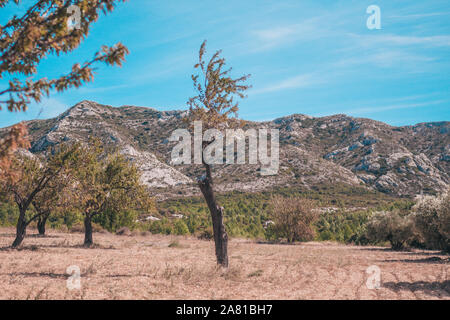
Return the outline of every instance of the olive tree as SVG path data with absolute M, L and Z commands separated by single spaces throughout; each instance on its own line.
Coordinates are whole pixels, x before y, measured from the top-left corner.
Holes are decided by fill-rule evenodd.
M 76 172 L 77 179 L 76 180 L 74 195 L 74 201 L 76 205 L 82 212 L 84 216 L 84 225 L 85 233 L 84 244 L 87 248 L 93 245 L 92 224 L 92 219 L 97 216 L 104 214 L 108 211 L 125 211 L 139 207 L 146 208 L 151 201 L 146 188 L 140 181 L 140 174 L 135 165 L 128 160 L 122 155 L 116 152 L 111 155 L 106 155 L 99 142 L 91 140 L 88 145 L 82 147 L 82 159 L 78 164 Z
M 66 174 L 73 168 L 79 156 L 79 144 L 75 144 L 70 146 L 65 145 L 61 145 L 53 150 L 47 160 L 30 154 L 18 153 L 12 163 L 12 169 L 17 173 L 17 178 L 2 180 L 3 192 L 9 195 L 16 204 L 19 210 L 19 215 L 16 228 L 16 237 L 12 245 L 13 248 L 18 247 L 22 242 L 26 234 L 26 229 L 29 224 L 37 219 L 41 218 L 46 212 L 40 211 L 27 216 L 28 208 L 37 200 L 41 193 L 56 187 L 55 184 L 58 184 L 58 179 L 61 175 Z
M 68 195 L 68 191 L 71 183 L 73 183 L 73 176 L 65 171 L 64 173 L 57 176 L 48 187 L 36 195 L 32 202 L 33 207 L 38 214 L 37 221 L 37 229 L 40 236 L 45 235 L 47 221 L 51 214 L 55 214 L 59 210 L 67 208 L 70 204 L 70 192 Z
M 416 237 L 416 232 L 413 219 L 410 215 L 402 214 L 398 211 L 380 211 L 374 213 L 368 222 L 367 227 L 367 238 L 375 242 L 389 241 L 393 250 L 400 250 L 411 243 Z
M 438 196 L 423 196 L 419 198 L 413 208 L 413 212 L 412 217 L 419 234 L 420 239 L 428 248 L 442 250 L 450 253 L 450 190 L 443 194 Z

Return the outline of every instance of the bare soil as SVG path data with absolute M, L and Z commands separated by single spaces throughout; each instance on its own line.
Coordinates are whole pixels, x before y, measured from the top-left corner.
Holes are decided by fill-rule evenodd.
M 116 235 L 100 233 L 94 233 L 95 248 L 87 249 L 82 247 L 83 234 L 72 234 L 49 230 L 47 237 L 38 237 L 30 229 L 21 249 L 16 250 L 9 248 L 14 238 L 14 228 L 0 228 L 0 299 L 443 299 L 450 300 L 449 257 L 438 252 L 417 250 L 406 252 L 394 252 L 387 248 L 345 245 L 328 242 L 312 242 L 293 245 L 267 244 L 241 239 L 232 239 L 229 244 L 230 269 L 224 270 L 216 267 L 213 242 L 193 238 L 156 235 Z M 69 290 L 67 284 L 72 278 L 67 272 L 68 266 L 79 266 L 81 273 L 81 288 Z M 380 287 L 369 289 L 376 275 L 377 266 L 380 271 Z

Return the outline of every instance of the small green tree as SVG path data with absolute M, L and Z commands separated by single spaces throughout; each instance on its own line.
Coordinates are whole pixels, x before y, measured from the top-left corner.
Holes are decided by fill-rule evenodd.
M 92 219 L 97 216 L 104 214 L 109 210 L 115 212 L 124 211 L 138 207 L 148 208 L 152 202 L 145 187 L 140 181 L 140 175 L 136 167 L 123 156 L 117 153 L 106 157 L 100 144 L 100 142 L 91 140 L 89 144 L 83 147 L 83 154 L 82 161 L 78 162 L 78 167 L 76 172 L 77 178 L 75 197 L 76 204 L 84 214 L 84 221 L 85 233 L 84 246 L 89 247 L 93 244 L 92 231 Z

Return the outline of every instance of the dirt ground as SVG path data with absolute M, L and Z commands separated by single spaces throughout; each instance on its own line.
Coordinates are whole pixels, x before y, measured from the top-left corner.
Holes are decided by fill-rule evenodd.
M 14 237 L 14 228 L 0 228 L 0 299 L 443 299 L 450 300 L 450 257 L 432 251 L 394 252 L 385 248 L 344 245 L 333 243 L 305 243 L 294 245 L 278 245 L 257 243 L 253 241 L 234 239 L 229 244 L 230 268 L 226 271 L 216 267 L 212 242 L 193 238 L 152 235 L 123 236 L 95 233 L 94 240 L 98 245 L 91 249 L 82 248 L 83 235 L 63 233 L 50 230 L 45 238 L 38 237 L 30 231 L 20 250 L 9 249 Z M 74 272 L 78 267 L 81 273 L 79 283 Z

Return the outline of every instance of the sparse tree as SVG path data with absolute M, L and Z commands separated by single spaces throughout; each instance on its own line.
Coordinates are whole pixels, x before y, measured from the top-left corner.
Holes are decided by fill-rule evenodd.
M 314 223 L 318 217 L 318 213 L 314 210 L 316 206 L 315 202 L 311 200 L 303 198 L 287 197 L 276 195 L 270 200 L 270 218 L 273 223 L 268 226 L 268 231 L 273 239 L 285 238 L 289 244 L 295 241 L 309 241 L 314 239 L 315 234 Z
M 146 187 L 140 182 L 140 175 L 136 167 L 122 155 L 115 153 L 109 156 L 105 155 L 98 141 L 91 141 L 88 145 L 83 147 L 83 156 L 76 171 L 77 178 L 75 195 L 74 199 L 80 209 L 84 215 L 84 223 L 85 235 L 84 244 L 87 248 L 93 245 L 93 241 L 92 218 L 103 214 L 108 210 L 116 211 L 133 209 L 138 207 L 147 208 L 151 203 Z
M 40 193 L 53 187 L 53 183 L 58 179 L 58 177 L 71 168 L 79 155 L 79 145 L 75 144 L 71 146 L 62 145 L 50 155 L 47 161 L 31 155 L 17 155 L 13 161 L 11 166 L 18 176 L 17 179 L 2 180 L 4 190 L 13 200 L 17 204 L 19 211 L 19 216 L 16 228 L 16 237 L 12 245 L 13 248 L 18 247 L 22 242 L 26 234 L 26 229 L 29 224 L 42 216 L 44 212 L 38 212 L 29 216 L 27 212 L 33 202 Z
M 37 0 L 20 16 L 15 15 L 5 24 L 0 26 L 0 79 L 7 79 L 7 84 L 5 88 L 0 88 L 0 111 L 4 106 L 10 111 L 25 111 L 31 101 L 40 102 L 43 95 L 48 96 L 52 90 L 61 92 L 73 87 L 79 87 L 85 82 L 92 81 L 94 76 L 93 67 L 97 62 L 102 62 L 108 65 L 120 65 L 128 51 L 120 42 L 113 46 L 102 46 L 101 50 L 95 53 L 93 58 L 81 64 L 76 62 L 66 74 L 54 79 L 42 78 L 35 79 L 40 62 L 48 56 L 64 54 L 75 50 L 88 35 L 91 24 L 98 19 L 100 12 L 107 13 L 112 11 L 118 3 L 125 0 L 98 0 L 94 1 L 78 0 Z M 10 170 L 12 153 L 18 148 L 26 148 L 28 144 L 26 138 L 26 128 L 24 124 L 19 124 L 12 128 L 7 136 L 0 140 L 0 179 L 15 173 Z M 0 0 L 0 9 L 10 3 L 20 4 L 20 0 Z
M 249 78 L 249 74 L 235 79 L 229 76 L 231 69 L 225 69 L 225 59 L 220 57 L 221 51 L 217 51 L 211 58 L 207 64 L 205 60 L 206 41 L 202 43 L 199 53 L 199 62 L 193 67 L 199 71 L 197 75 L 192 75 L 193 84 L 197 94 L 188 101 L 190 113 L 189 121 L 201 121 L 203 132 L 212 128 L 219 130 L 223 130 L 240 123 L 235 119 L 239 108 L 235 98 L 245 98 L 244 92 L 251 87 L 243 83 Z M 228 236 L 223 222 L 224 208 L 218 205 L 216 199 L 213 186 L 213 179 L 211 169 L 211 165 L 205 162 L 204 153 L 205 149 L 214 141 L 202 142 L 202 162 L 205 169 L 205 174 L 198 179 L 198 184 L 209 208 L 212 220 L 216 256 L 218 264 L 224 267 L 228 267 L 228 256 L 227 252 Z

